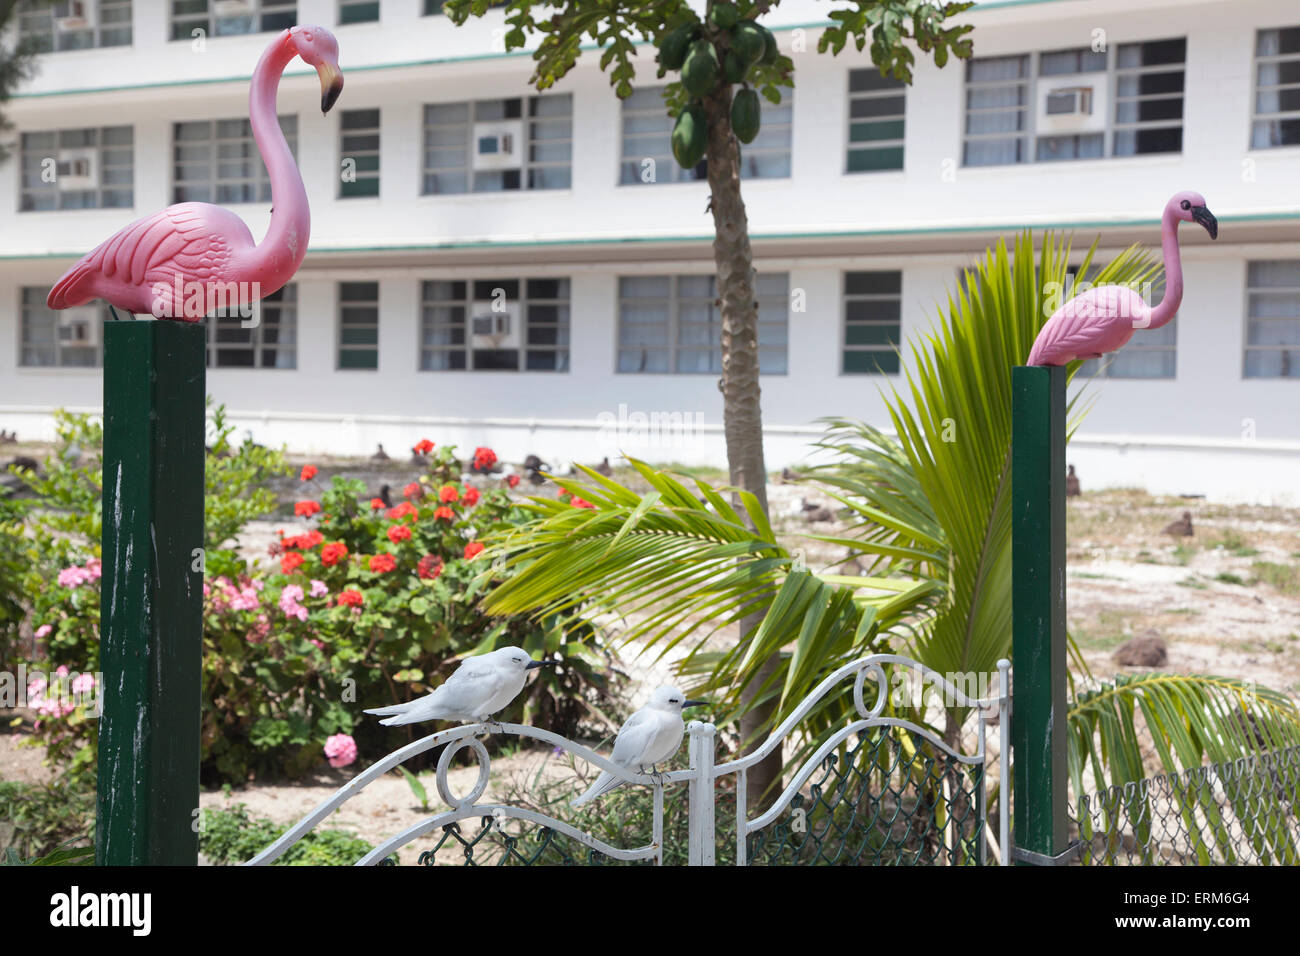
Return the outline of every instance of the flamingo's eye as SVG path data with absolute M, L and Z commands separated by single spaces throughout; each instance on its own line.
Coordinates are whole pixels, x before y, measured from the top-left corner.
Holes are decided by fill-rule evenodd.
M 1183 200 L 1180 205 L 1183 210 L 1189 210 L 1191 207 L 1191 203 L 1187 200 Z

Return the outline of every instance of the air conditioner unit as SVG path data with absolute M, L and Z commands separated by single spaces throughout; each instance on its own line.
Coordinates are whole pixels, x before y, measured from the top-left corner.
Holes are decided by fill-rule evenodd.
M 520 322 L 517 303 L 505 303 L 505 308 L 494 308 L 495 303 L 491 301 L 479 301 L 473 303 L 470 315 L 471 345 L 476 348 L 486 348 L 497 349 L 518 347 Z
M 213 5 L 214 13 L 219 17 L 233 17 L 252 14 L 252 4 L 247 0 L 217 0 Z
M 84 0 L 67 0 L 54 5 L 52 11 L 56 30 L 63 32 L 82 30 L 92 25 L 89 14 L 93 6 Z
M 56 159 L 56 181 L 60 191 L 77 191 L 96 188 L 98 184 L 98 152 L 94 147 L 59 149 Z
M 58 340 L 61 345 L 67 347 L 98 347 L 102 318 L 97 306 L 82 306 L 64 310 L 58 314 Z
M 522 120 L 509 121 L 479 122 L 474 124 L 473 135 L 473 155 L 472 168 L 477 171 L 486 170 L 519 169 L 523 163 L 523 150 L 525 146 Z
M 1040 98 L 1038 106 L 1036 127 L 1039 135 L 1104 132 L 1107 112 L 1106 95 L 1106 76 L 1102 74 L 1074 74 L 1039 82 Z

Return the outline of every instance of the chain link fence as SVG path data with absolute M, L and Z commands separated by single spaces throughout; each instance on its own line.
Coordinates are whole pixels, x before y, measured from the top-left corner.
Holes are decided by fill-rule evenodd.
M 1081 845 L 1081 861 L 1086 865 L 1300 865 L 1300 745 L 1219 764 L 1212 764 L 1175 774 L 1161 775 L 1082 796 L 1073 814 Z

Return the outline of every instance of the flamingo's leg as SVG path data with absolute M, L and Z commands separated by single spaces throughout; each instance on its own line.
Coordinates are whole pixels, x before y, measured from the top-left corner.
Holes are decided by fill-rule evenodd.
M 115 309 L 111 303 L 108 303 L 108 307 L 113 317 L 113 321 L 120 321 L 119 317 Z

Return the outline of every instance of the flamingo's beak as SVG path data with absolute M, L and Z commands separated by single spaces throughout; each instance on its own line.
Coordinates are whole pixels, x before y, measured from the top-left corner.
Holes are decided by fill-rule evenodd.
M 323 114 L 327 114 L 337 100 L 342 90 L 344 83 L 343 77 L 337 65 L 323 60 L 316 67 L 320 78 L 322 95 L 321 96 L 321 108 Z
M 1217 233 L 1218 227 L 1216 217 L 1210 212 L 1206 206 L 1197 206 L 1192 208 L 1192 214 L 1193 220 L 1202 225 L 1206 230 L 1212 240 L 1217 239 Z

